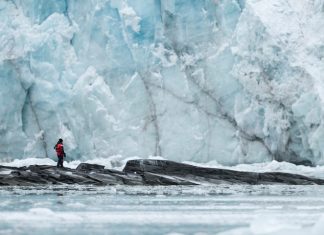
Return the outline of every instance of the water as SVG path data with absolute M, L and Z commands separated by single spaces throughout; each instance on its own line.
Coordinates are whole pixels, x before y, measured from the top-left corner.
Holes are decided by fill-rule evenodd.
M 223 185 L 219 186 L 169 186 L 165 187 L 131 186 L 88 187 L 80 186 L 14 187 L 0 187 L 0 234 L 103 234 L 221 234 L 261 234 L 265 232 L 269 234 L 286 229 L 294 231 L 312 231 L 324 213 L 324 186 L 236 186 Z

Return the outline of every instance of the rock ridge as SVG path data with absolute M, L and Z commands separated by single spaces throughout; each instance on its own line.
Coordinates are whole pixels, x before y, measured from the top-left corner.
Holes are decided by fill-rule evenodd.
M 248 184 L 253 185 L 268 184 L 305 185 L 324 185 L 324 179 L 312 178 L 296 174 L 277 172 L 269 172 L 265 173 L 247 172 L 215 168 L 209 168 L 201 167 L 165 160 L 140 159 L 128 161 L 122 171 L 111 169 L 106 169 L 102 165 L 83 163 L 79 164 L 76 169 L 66 168 L 56 168 L 55 166 L 43 165 L 35 165 L 19 167 L 0 166 L 0 186 L 34 186 L 48 184 L 58 185 L 63 184 L 94 185 L 102 186 L 107 185 L 199 185 L 236 184 Z

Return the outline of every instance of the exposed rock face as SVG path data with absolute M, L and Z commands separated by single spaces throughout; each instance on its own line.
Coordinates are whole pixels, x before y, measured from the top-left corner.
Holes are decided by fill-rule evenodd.
M 264 173 L 246 172 L 212 168 L 206 168 L 194 166 L 186 164 L 162 160 L 129 160 L 127 163 L 123 171 L 127 173 L 135 172 L 138 174 L 143 176 L 144 180 L 153 178 L 151 176 L 160 177 L 166 177 L 186 181 L 186 183 L 199 184 L 205 183 L 218 184 L 291 184 L 295 185 L 316 184 L 323 184 L 324 180 L 311 178 L 304 176 L 295 174 L 275 172 Z
M 102 165 L 82 163 L 75 169 L 65 168 L 56 168 L 55 166 L 39 165 L 34 165 L 27 167 L 14 167 L 0 166 L 0 186 L 32 186 L 42 184 L 75 184 L 86 185 L 90 184 L 97 185 L 116 185 L 120 184 L 129 185 L 187 185 L 210 184 L 280 184 L 303 185 L 315 184 L 324 185 L 324 180 L 312 178 L 300 175 L 274 172 L 267 173 L 242 172 L 223 169 L 207 168 L 200 167 L 164 160 L 132 160 L 127 162 L 125 168 L 121 171 L 106 169 Z
M 82 163 L 76 169 L 64 168 L 57 168 L 54 166 L 38 165 L 34 165 L 27 167 L 20 167 L 20 168 L 0 166 L 0 185 L 18 185 L 31 186 L 41 184 L 73 184 L 88 185 L 86 184 L 101 185 L 132 184 L 142 184 L 142 177 L 138 176 L 135 174 L 129 174 L 119 171 L 104 169 L 104 166 Z

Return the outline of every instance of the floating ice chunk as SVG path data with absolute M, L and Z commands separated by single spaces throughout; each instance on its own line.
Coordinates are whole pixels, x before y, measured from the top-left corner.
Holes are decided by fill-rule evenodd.
M 314 235 L 322 235 L 324 230 L 324 214 L 317 222 L 311 230 L 311 234 Z
M 82 203 L 77 202 L 75 203 L 69 203 L 65 206 L 72 208 L 83 208 L 88 207 L 86 205 Z
M 50 209 L 46 208 L 45 208 L 32 208 L 28 211 L 33 214 L 47 216 L 52 216 L 56 214 Z
M 278 232 L 288 230 L 293 230 L 291 231 L 297 230 L 297 231 L 301 229 L 301 226 L 299 226 L 295 224 L 290 224 L 286 222 L 288 221 L 282 221 L 272 218 L 274 217 L 268 216 L 262 216 L 262 218 L 257 218 L 253 221 L 251 222 L 250 227 L 252 234 L 275 234 Z

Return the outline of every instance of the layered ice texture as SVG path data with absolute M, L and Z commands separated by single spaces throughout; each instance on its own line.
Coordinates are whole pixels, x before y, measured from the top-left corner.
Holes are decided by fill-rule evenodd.
M 2 161 L 20 158 L 55 156 L 53 146 L 59 137 L 64 138 L 66 151 L 70 159 L 79 160 L 105 158 L 113 155 L 146 157 L 151 156 L 161 156 L 170 160 L 206 163 L 212 161 L 225 165 L 265 162 L 273 160 L 304 164 L 319 165 L 324 164 L 324 129 L 323 116 L 324 84 L 324 0 L 147 0 L 101 0 L 89 1 L 67 0 L 6 0 L 0 2 L 0 156 Z

